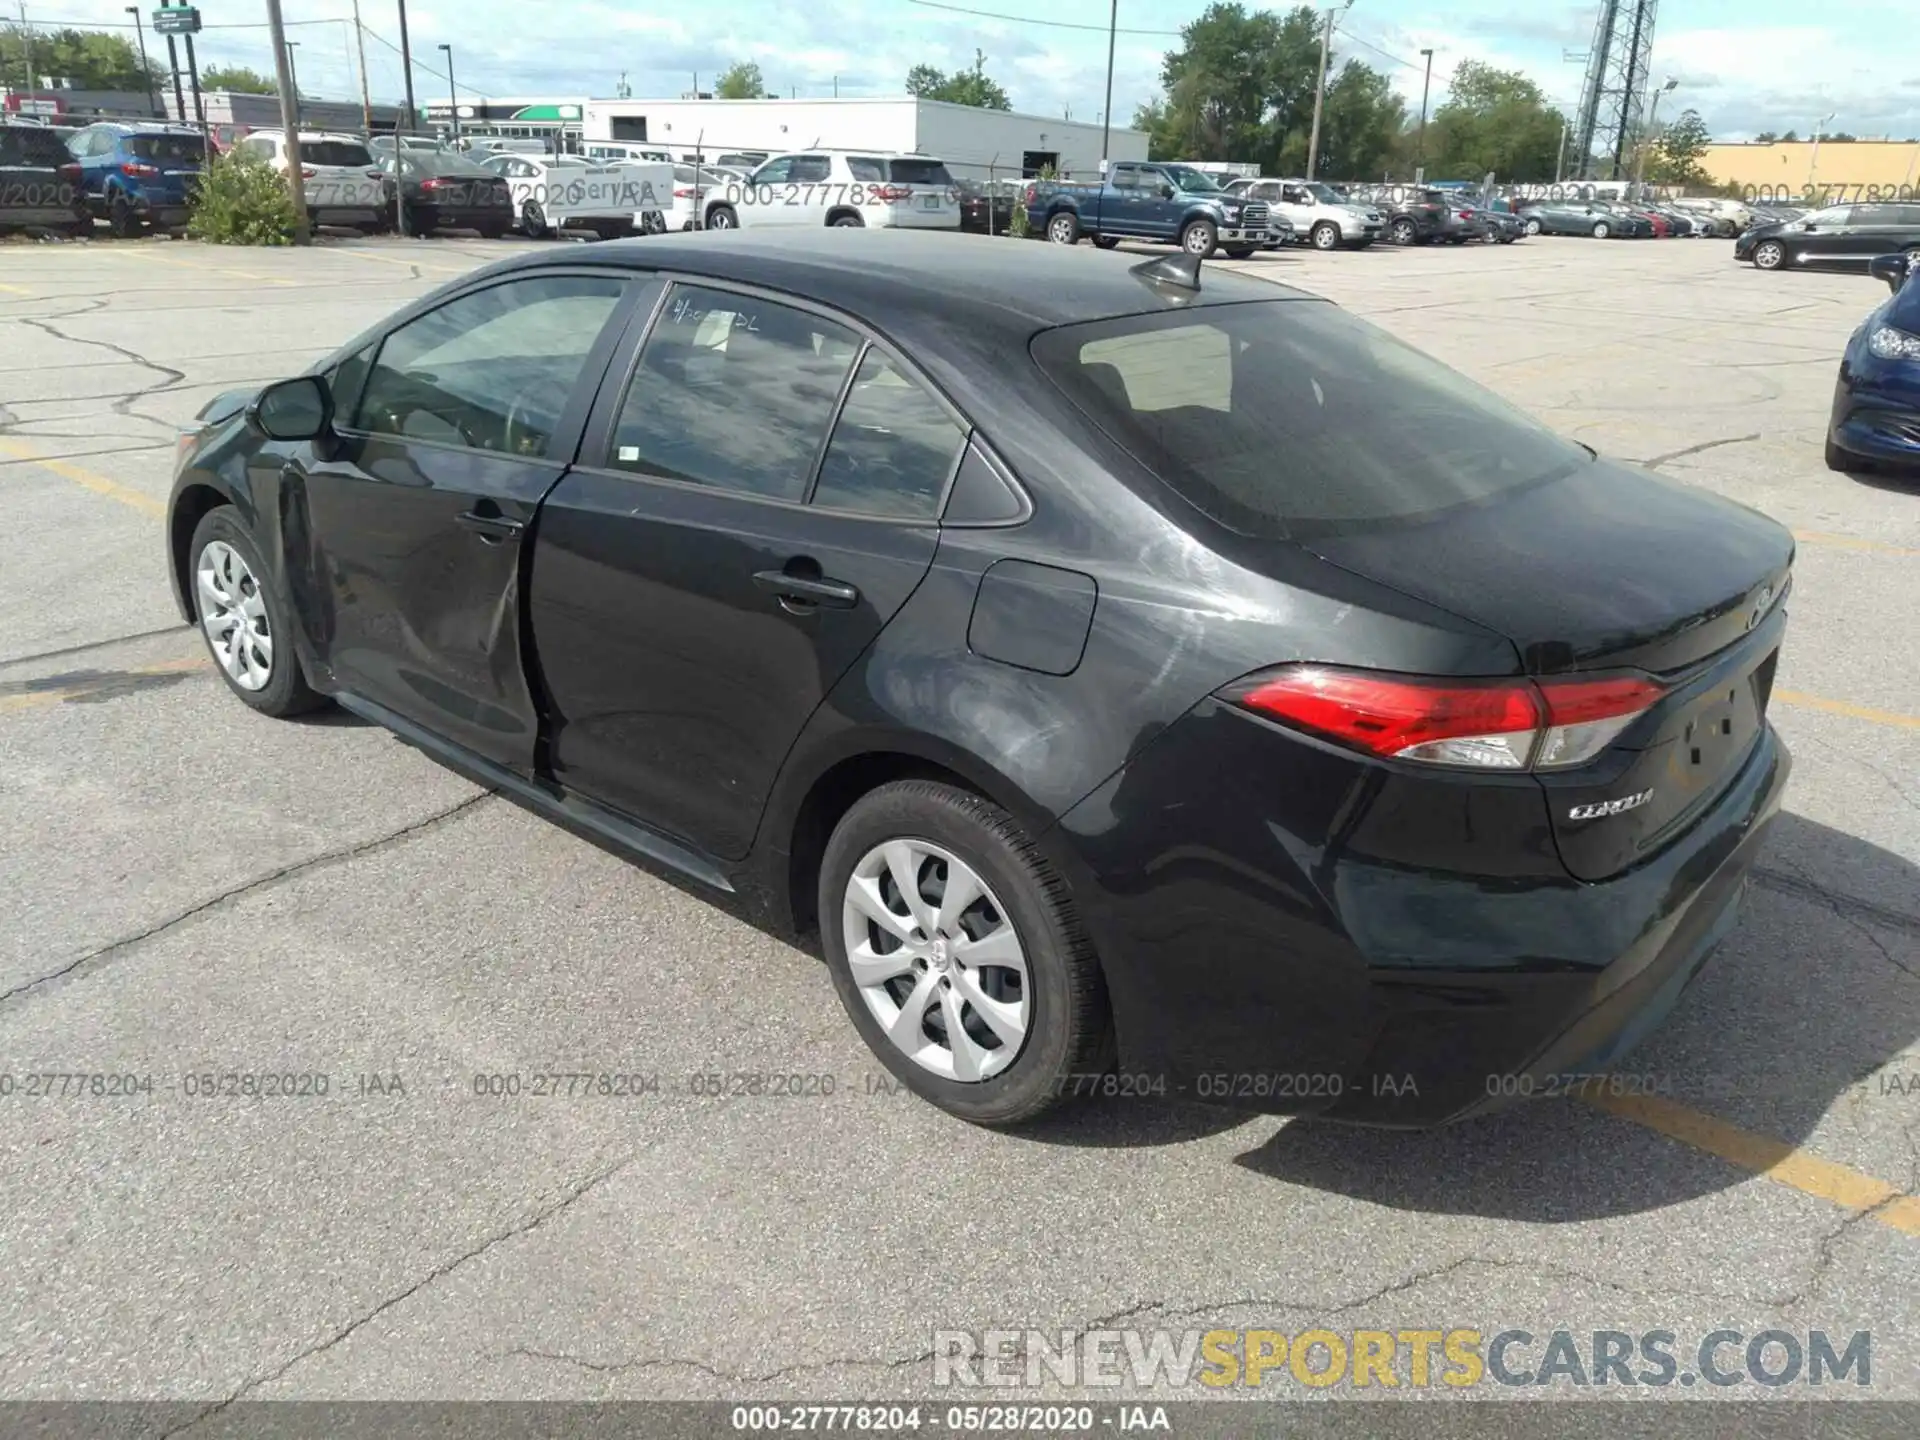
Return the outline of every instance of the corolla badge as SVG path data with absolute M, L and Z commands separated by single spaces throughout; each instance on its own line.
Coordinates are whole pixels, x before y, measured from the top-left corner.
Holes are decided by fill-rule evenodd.
M 1641 792 L 1611 800 L 1575 806 L 1568 811 L 1568 820 L 1581 821 L 1612 816 L 1633 810 L 1645 805 L 1653 798 L 1654 790 L 1648 789 Z

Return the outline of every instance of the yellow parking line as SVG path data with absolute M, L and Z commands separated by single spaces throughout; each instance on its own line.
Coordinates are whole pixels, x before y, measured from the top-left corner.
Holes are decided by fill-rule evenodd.
M 1920 717 L 1877 709 L 1791 690 L 1774 691 L 1774 698 L 1786 704 L 1814 709 L 1872 723 L 1894 727 L 1920 730 Z
M 11 695 L 0 696 L 0 713 L 11 713 L 52 705 L 87 696 L 112 687 L 115 681 L 128 677 L 141 677 L 185 673 L 208 667 L 211 662 L 204 655 L 156 663 L 81 681 L 62 687 Z
M 1920 1238 L 1920 1201 L 1887 1183 L 1853 1169 L 1808 1155 L 1783 1141 L 1745 1131 L 1724 1121 L 1661 1098 L 1643 1095 L 1593 1096 L 1589 1101 L 1609 1113 L 1644 1126 L 1770 1180 L 1845 1209 L 1868 1213 L 1877 1223 Z
M 1794 531 L 1796 541 L 1836 547 L 1871 553 L 1911 557 L 1920 555 L 1920 548 L 1903 547 L 1824 532 L 1810 531 Z
M 472 272 L 468 269 L 452 269 L 442 266 L 430 265 L 403 257 L 383 254 L 360 248 L 342 248 L 338 253 L 350 255 L 356 258 L 403 266 L 416 267 L 422 270 L 452 276 L 462 276 Z M 478 264 L 471 269 L 481 268 Z
M 154 517 L 163 517 L 167 508 L 163 502 L 67 461 L 41 457 L 29 447 L 9 439 L 0 438 L 0 452 L 30 463 L 90 490 Z
M 0 283 L 0 292 L 22 295 L 32 295 L 31 291 L 23 287 L 15 286 L 10 284 Z
M 235 278 L 282 286 L 292 286 L 300 283 L 290 279 L 220 266 L 204 265 L 175 258 L 142 253 L 140 258 L 145 262 L 183 269 L 212 278 Z

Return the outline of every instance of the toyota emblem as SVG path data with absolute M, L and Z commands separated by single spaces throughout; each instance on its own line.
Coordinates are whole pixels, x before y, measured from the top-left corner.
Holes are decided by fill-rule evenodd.
M 1757 593 L 1754 603 L 1747 618 L 1747 630 L 1751 631 L 1761 622 L 1770 607 L 1774 593 L 1772 585 L 1763 585 Z

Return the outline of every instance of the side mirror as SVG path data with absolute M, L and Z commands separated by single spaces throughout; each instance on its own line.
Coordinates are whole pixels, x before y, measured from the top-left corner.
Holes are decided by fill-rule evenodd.
M 1162 199 L 1173 199 L 1176 193 L 1175 189 L 1171 184 L 1163 182 L 1159 188 L 1159 197 Z
M 1888 254 L 1871 259 L 1869 266 L 1869 273 L 1887 284 L 1890 291 L 1898 293 L 1907 282 L 1911 269 L 1910 263 L 1904 254 Z
M 313 440 L 331 430 L 334 416 L 333 398 L 325 380 L 316 376 L 301 376 L 271 384 L 263 389 L 247 408 L 245 418 L 247 425 L 265 438 L 282 441 Z

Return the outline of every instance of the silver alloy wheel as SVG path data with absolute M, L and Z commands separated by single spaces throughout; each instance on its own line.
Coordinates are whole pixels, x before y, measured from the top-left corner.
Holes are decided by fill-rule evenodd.
M 841 920 L 849 973 L 870 1012 L 895 1047 L 920 1067 L 942 1078 L 971 1084 L 1005 1072 L 1019 1054 L 1030 1026 L 1032 985 L 1023 946 L 1009 914 L 982 877 L 949 851 L 924 840 L 899 838 L 874 847 L 856 865 L 847 883 Z
M 1780 266 L 1785 258 L 1784 248 L 1778 241 L 1768 240 L 1761 243 L 1753 253 L 1753 261 L 1757 268 L 1769 270 Z
M 1051 242 L 1059 244 L 1073 244 L 1077 238 L 1077 223 L 1071 215 L 1063 213 L 1054 217 L 1049 223 L 1047 229 L 1047 237 Z
M 196 570 L 198 605 L 203 630 L 219 663 L 237 686 L 248 691 L 261 691 L 272 679 L 273 640 L 266 608 L 258 582 L 237 550 L 222 540 L 212 540 L 202 549 Z
M 1338 229 L 1329 223 L 1324 223 L 1315 226 L 1311 232 L 1311 241 L 1315 248 L 1326 251 L 1337 247 L 1340 238 Z
M 1217 242 L 1217 236 L 1205 222 L 1198 222 L 1188 227 L 1182 239 L 1183 248 L 1188 253 L 1205 258 L 1213 252 Z

